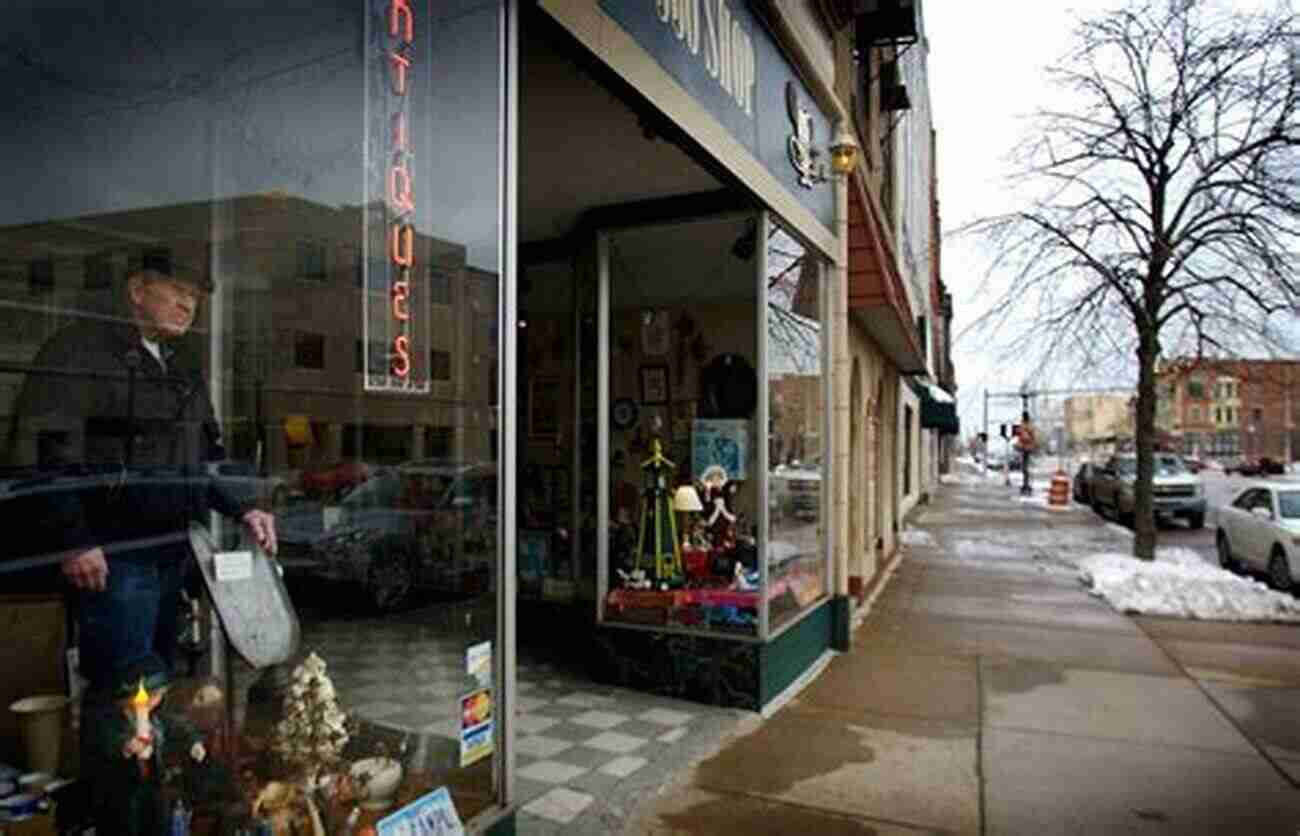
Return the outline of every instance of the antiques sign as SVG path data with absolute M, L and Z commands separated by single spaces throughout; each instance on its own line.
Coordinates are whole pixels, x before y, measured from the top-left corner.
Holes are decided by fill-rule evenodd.
M 420 82 L 430 69 L 430 58 L 418 48 L 429 40 L 420 29 L 429 22 L 417 19 L 418 4 L 412 0 L 369 0 L 367 27 L 365 183 L 362 271 L 365 291 L 362 309 L 365 388 L 370 391 L 428 393 L 430 385 L 427 357 L 427 317 L 428 247 L 418 247 L 416 228 L 418 197 L 416 186 L 417 140 L 429 133 L 421 130 L 417 115 L 427 110 L 427 91 Z
M 830 121 L 810 94 L 762 22 L 743 0 L 599 0 L 600 8 L 629 34 L 680 86 L 762 164 L 789 193 L 829 227 L 834 221 L 833 190 L 825 183 L 809 188 L 806 175 L 792 164 L 790 139 L 797 128 L 823 144 L 832 134 Z M 787 85 L 791 86 L 808 121 L 792 128 L 787 99 Z

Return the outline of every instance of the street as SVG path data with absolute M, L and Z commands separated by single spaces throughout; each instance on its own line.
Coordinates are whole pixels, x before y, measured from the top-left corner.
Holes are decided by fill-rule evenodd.
M 1185 520 L 1157 521 L 1157 547 L 1183 547 L 1193 550 L 1211 564 L 1218 565 L 1218 559 L 1215 547 L 1215 531 L 1216 509 L 1231 502 L 1232 498 L 1244 487 L 1254 482 L 1260 481 L 1260 477 L 1248 477 L 1234 474 L 1229 476 L 1217 471 L 1203 471 L 1199 475 L 1204 486 L 1207 502 L 1207 512 L 1205 526 L 1198 530 L 1191 529 Z M 1050 480 L 1051 472 L 1034 470 L 1035 482 Z M 1293 477 L 1278 477 L 1271 478 L 1300 482 Z

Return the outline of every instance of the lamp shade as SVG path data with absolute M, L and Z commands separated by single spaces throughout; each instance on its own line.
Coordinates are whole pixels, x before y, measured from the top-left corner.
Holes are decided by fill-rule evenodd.
M 703 510 L 703 506 L 695 489 L 691 484 L 678 486 L 674 495 L 674 510 L 681 512 L 694 512 Z

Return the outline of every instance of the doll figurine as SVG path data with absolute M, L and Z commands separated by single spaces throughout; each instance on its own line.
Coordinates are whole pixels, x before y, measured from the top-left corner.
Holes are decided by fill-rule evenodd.
M 736 545 L 736 524 L 737 516 L 730 506 L 736 491 L 736 485 L 728 480 L 725 470 L 721 466 L 713 465 L 706 469 L 700 480 L 707 496 L 705 524 L 709 532 L 711 544 L 715 554 L 720 552 L 725 553 L 732 551 Z

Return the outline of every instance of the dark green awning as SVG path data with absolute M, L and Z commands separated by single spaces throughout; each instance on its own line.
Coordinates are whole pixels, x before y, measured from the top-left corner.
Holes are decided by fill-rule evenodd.
M 943 434 L 960 435 L 960 425 L 955 402 L 949 394 L 930 383 L 909 378 L 908 382 L 920 400 L 920 425 L 922 429 L 936 430 Z

